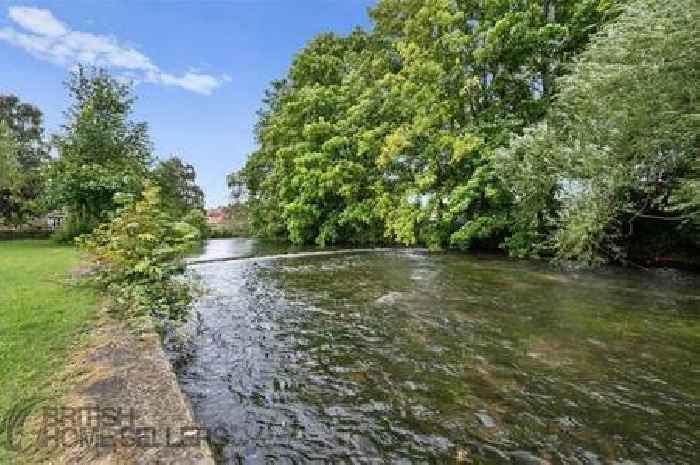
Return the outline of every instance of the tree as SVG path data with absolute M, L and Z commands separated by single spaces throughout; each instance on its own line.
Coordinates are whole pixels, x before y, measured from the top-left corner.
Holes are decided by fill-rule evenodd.
M 168 159 L 159 161 L 151 172 L 152 179 L 157 183 L 160 188 L 160 194 L 162 199 L 163 207 L 176 217 L 182 217 L 190 211 L 194 209 L 201 210 L 204 208 L 204 194 L 202 190 L 196 183 L 196 175 L 195 168 L 178 157 L 172 157 Z
M 46 145 L 43 140 L 43 115 L 37 107 L 30 104 L 21 102 L 18 97 L 11 95 L 0 95 L 0 119 L 9 129 L 16 139 L 18 146 L 17 158 L 22 169 L 26 170 L 39 168 L 48 156 Z
M 699 91 L 700 63 L 697 50 L 700 45 L 696 29 L 700 16 L 700 8 L 694 0 L 637 0 L 629 5 L 617 21 L 604 28 L 571 67 L 571 73 L 557 82 L 560 91 L 556 104 L 551 108 L 546 123 L 534 127 L 511 144 L 511 149 L 501 153 L 502 170 L 516 200 L 514 211 L 516 235 L 531 238 L 536 247 L 544 244 L 562 257 L 591 263 L 625 259 L 630 247 L 650 234 L 655 242 L 681 237 L 698 242 L 698 212 L 700 205 L 698 178 Z M 527 252 L 527 243 L 516 241 Z M 531 180 L 538 174 L 538 183 Z
M 387 0 L 380 2 L 372 12 L 377 31 L 390 39 L 401 66 L 397 72 L 385 76 L 379 84 L 388 90 L 387 97 L 401 111 L 383 145 L 382 154 L 378 161 L 388 175 L 399 180 L 386 202 L 386 230 L 392 238 L 407 244 L 424 243 L 435 246 L 450 244 L 467 247 L 484 240 L 497 240 L 507 232 L 511 199 L 503 188 L 492 163 L 494 150 L 507 143 L 511 134 L 542 118 L 556 91 L 553 78 L 564 73 L 564 65 L 583 47 L 592 33 L 615 13 L 609 2 L 568 0 L 554 3 L 547 0 L 522 2 L 494 1 L 404 1 Z
M 0 214 L 5 221 L 15 225 L 23 224 L 28 216 L 36 213 L 38 209 L 37 201 L 41 193 L 41 181 L 40 172 L 42 167 L 48 159 L 48 150 L 43 138 L 42 113 L 37 107 L 20 101 L 18 97 L 11 95 L 0 95 L 0 124 L 4 127 L 5 137 L 11 137 L 16 168 L 13 177 L 13 189 L 4 188 L 0 196 L 1 210 Z M 6 171 L 2 174 L 6 176 L 10 173 Z
M 186 222 L 197 228 L 202 238 L 208 234 L 208 228 L 204 206 L 204 194 L 202 190 L 196 183 L 196 173 L 193 166 L 185 163 L 179 157 L 174 157 L 159 161 L 151 172 L 151 179 L 160 187 L 161 207 L 173 217 Z
M 246 181 L 254 228 L 260 233 L 272 236 L 283 235 L 296 243 L 314 242 L 323 245 L 341 240 L 364 242 L 380 240 L 382 236 L 382 227 L 378 211 L 370 203 L 376 196 L 376 182 L 379 171 L 375 164 L 374 153 L 363 148 L 359 132 L 377 122 L 382 116 L 363 113 L 363 108 L 351 106 L 366 104 L 361 94 L 369 88 L 371 82 L 385 72 L 388 58 L 380 53 L 384 46 L 358 29 L 345 39 L 326 33 L 313 40 L 296 58 L 289 72 L 289 79 L 275 82 L 268 94 L 257 130 L 260 149 L 252 155 L 241 175 Z
M 13 214 L 17 209 L 17 188 L 19 184 L 20 167 L 17 157 L 17 143 L 10 131 L 4 123 L 0 121 L 0 220 L 5 221 L 13 219 Z
M 467 0 L 383 0 L 370 12 L 375 25 L 372 34 L 357 30 L 345 38 L 326 33 L 315 38 L 296 57 L 285 79 L 275 81 L 267 94 L 256 127 L 259 149 L 251 155 L 241 175 L 247 182 L 254 230 L 265 235 L 282 236 L 296 243 L 315 242 L 320 245 L 342 241 L 371 242 L 386 241 L 442 247 L 450 244 L 467 247 L 479 241 L 497 241 L 508 232 L 508 210 L 514 200 L 503 186 L 493 163 L 495 149 L 509 142 L 510 135 L 542 119 L 557 90 L 555 79 L 603 22 L 613 18 L 616 10 L 608 0 L 556 1 L 542 0 L 523 2 Z
M 20 171 L 20 167 L 17 158 L 17 144 L 9 129 L 5 125 L 4 123 L 0 122 L 0 190 L 13 190 L 17 184 L 17 178 Z
M 139 194 L 151 161 L 151 145 L 146 124 L 132 122 L 130 118 L 133 108 L 134 99 L 131 87 L 116 80 L 103 70 L 80 67 L 70 77 L 66 84 L 74 102 L 66 113 L 66 122 L 61 135 L 55 137 L 54 141 L 59 156 L 51 163 L 46 174 L 46 200 L 50 207 L 67 209 L 70 215 L 68 237 L 88 231 L 114 209 L 114 195 L 118 193 Z
M 230 193 L 232 204 L 237 205 L 246 203 L 248 198 L 246 177 L 242 171 L 235 171 L 227 175 L 227 183 Z

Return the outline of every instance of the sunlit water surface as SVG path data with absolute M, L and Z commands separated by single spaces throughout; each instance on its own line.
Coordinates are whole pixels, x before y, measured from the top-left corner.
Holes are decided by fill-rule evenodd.
M 427 463 L 522 464 L 699 464 L 700 429 L 700 278 L 671 271 L 557 272 L 547 266 L 490 256 L 401 252 L 243 260 L 191 266 L 209 292 L 197 302 L 195 315 L 185 328 L 192 338 L 170 349 L 183 389 L 190 397 L 197 419 L 214 432 L 215 448 L 222 464 L 320 464 L 333 463 L 420 464 Z M 280 247 L 245 239 L 211 241 L 203 253 L 204 259 L 280 253 Z

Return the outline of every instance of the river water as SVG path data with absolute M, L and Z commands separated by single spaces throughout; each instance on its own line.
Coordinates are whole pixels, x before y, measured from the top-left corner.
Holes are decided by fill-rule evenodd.
M 461 463 L 486 464 L 700 464 L 700 278 L 673 271 L 638 271 L 558 272 L 547 265 L 484 255 L 433 254 L 417 251 L 381 252 L 258 258 L 197 264 L 189 267 L 208 291 L 197 302 L 194 315 L 183 331 L 191 336 L 170 349 L 181 383 L 200 422 L 211 429 L 221 464 L 424 464 Z M 280 253 L 284 247 L 245 239 L 210 241 L 200 258 L 243 257 Z

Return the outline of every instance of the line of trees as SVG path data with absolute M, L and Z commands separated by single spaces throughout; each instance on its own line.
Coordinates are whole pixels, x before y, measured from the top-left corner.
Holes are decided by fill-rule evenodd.
M 273 82 L 267 91 L 256 127 L 258 148 L 235 178 L 246 182 L 254 231 L 261 235 L 323 246 L 339 242 L 423 244 L 437 248 L 499 245 L 517 256 L 546 255 L 589 262 L 624 260 L 639 234 L 662 235 L 698 245 L 698 151 L 697 138 L 698 40 L 695 31 L 700 8 L 695 0 L 637 0 L 629 2 L 606 0 L 382 0 L 370 11 L 374 26 L 371 33 L 357 29 L 347 36 L 320 34 L 296 56 L 285 79 Z
M 5 223 L 21 224 L 31 217 L 49 209 L 59 209 L 67 215 L 67 220 L 55 234 L 56 240 L 75 241 L 90 252 L 92 280 L 110 296 L 110 307 L 119 316 L 149 327 L 171 320 L 182 320 L 187 317 L 192 295 L 190 282 L 176 278 L 183 270 L 183 259 L 207 232 L 203 191 L 197 186 L 195 169 L 176 157 L 160 161 L 155 159 L 147 125 L 131 119 L 135 100 L 131 86 L 113 78 L 104 70 L 80 67 L 66 81 L 72 103 L 66 114 L 63 129 L 46 144 L 43 135 L 41 112 L 35 107 L 21 102 L 14 96 L 0 98 L 0 180 L 1 218 Z
M 67 219 L 56 236 L 61 240 L 71 240 L 78 235 L 90 232 L 100 223 L 105 222 L 116 209 L 115 197 L 118 193 L 140 199 L 147 181 L 159 186 L 163 209 L 174 218 L 184 218 L 205 233 L 204 195 L 195 181 L 196 175 L 194 168 L 177 157 L 160 160 L 155 159 L 146 123 L 133 121 L 132 116 L 135 99 L 131 86 L 114 79 L 105 70 L 80 67 L 69 78 L 66 84 L 72 102 L 65 114 L 65 122 L 60 131 L 49 139 L 44 134 L 41 110 L 10 95 L 0 96 L 0 221 L 8 225 L 20 225 L 48 210 L 59 209 L 67 214 Z

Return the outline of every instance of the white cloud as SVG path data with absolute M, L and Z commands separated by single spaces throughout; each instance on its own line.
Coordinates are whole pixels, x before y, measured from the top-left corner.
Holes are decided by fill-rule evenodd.
M 119 43 L 114 37 L 72 30 L 54 16 L 49 10 L 29 7 L 10 7 L 7 14 L 21 29 L 10 27 L 0 28 L 0 41 L 4 41 L 25 50 L 38 58 L 65 66 L 74 66 L 77 62 L 116 70 L 121 76 L 135 81 L 174 86 L 202 94 L 209 95 L 224 83 L 231 80 L 227 75 L 215 76 L 190 70 L 180 77 L 163 71 L 152 62 L 150 58 L 136 49 Z
M 11 19 L 25 29 L 34 33 L 44 36 L 55 37 L 63 35 L 68 32 L 65 26 L 53 16 L 49 10 L 27 7 L 10 7 L 8 13 Z
M 225 75 L 217 78 L 210 75 L 194 72 L 188 72 L 181 77 L 174 76 L 166 73 L 159 73 L 158 78 L 163 84 L 180 86 L 180 87 L 197 92 L 201 92 L 206 94 L 210 94 L 214 90 L 225 82 L 229 82 L 230 78 Z

